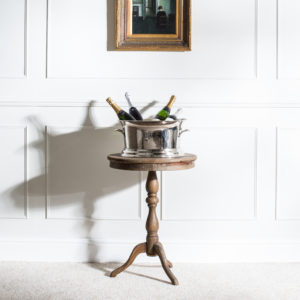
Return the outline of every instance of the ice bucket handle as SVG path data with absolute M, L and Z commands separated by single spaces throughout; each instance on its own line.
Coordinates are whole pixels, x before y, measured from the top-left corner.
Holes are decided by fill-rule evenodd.
M 184 129 L 186 130 L 180 130 L 179 132 L 179 136 L 178 134 L 179 138 L 183 133 L 191 131 L 188 129 Z
M 124 129 L 115 129 L 116 132 L 119 132 L 124 135 L 122 136 L 126 136 L 125 135 Z
M 188 129 L 183 130 L 182 127 L 182 123 L 187 119 L 181 119 L 180 122 L 179 126 L 179 130 L 178 137 L 179 137 L 185 132 L 191 131 Z

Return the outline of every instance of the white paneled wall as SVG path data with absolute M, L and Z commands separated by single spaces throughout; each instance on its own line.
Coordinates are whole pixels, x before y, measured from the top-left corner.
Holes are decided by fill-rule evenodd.
M 106 129 L 89 127 L 73 128 L 59 128 L 47 127 L 47 172 L 46 176 L 47 188 L 47 217 L 68 219 L 73 218 L 91 218 L 94 220 L 104 219 L 111 220 L 138 220 L 141 218 L 140 205 L 141 200 L 140 175 L 138 172 L 129 172 L 124 179 L 124 173 L 110 168 L 107 162 L 107 154 L 122 148 L 122 141 L 121 137 L 112 135 L 112 129 Z
M 289 0 L 285 1 L 281 0 L 278 0 L 278 64 L 278 78 L 300 79 L 300 63 L 299 59 L 300 43 L 300 39 L 298 29 L 300 25 L 300 21 L 298 17 L 300 10 L 300 5 L 299 1 L 295 0 Z
M 25 20 L 26 8 L 26 0 L 13 0 L 9 1 L 5 0 L 0 0 L 0 28 L 1 32 L 0 61 L 0 77 L 6 78 L 19 78 L 24 76 L 26 72 L 25 68 L 26 50 L 25 46 L 26 36 L 26 24 Z
M 300 175 L 299 170 L 299 147 L 300 129 L 290 128 L 288 129 L 279 127 L 277 135 L 277 200 L 276 204 L 277 218 L 285 220 L 300 220 L 300 208 L 298 204 L 299 195 L 300 191 L 298 181 Z
M 200 167 L 187 172 L 172 172 L 164 174 L 163 220 L 236 220 L 253 219 L 256 215 L 256 155 L 257 151 L 256 142 L 256 130 L 251 128 L 194 128 L 189 136 L 182 139 L 183 146 L 199 156 L 197 163 Z M 194 200 L 190 202 L 185 201 L 184 206 L 181 201 L 174 201 L 175 198 L 184 199 L 189 194 Z M 187 190 L 192 192 L 187 194 Z M 181 187 L 183 182 L 184 188 Z
M 2 145 L 0 152 L 1 171 L 0 172 L 1 176 L 0 195 L 1 193 L 0 210 L 0 217 L 7 218 L 25 218 L 27 211 L 27 189 L 26 174 L 27 170 L 26 143 L 26 129 L 23 127 L 16 127 L 0 126 L 0 138 Z M 16 182 L 20 182 L 22 186 L 19 194 L 14 197 L 10 197 L 13 192 Z
M 97 260 L 101 261 L 126 259 L 134 244 L 144 240 L 147 211 L 144 188 L 146 173 L 130 172 L 110 169 L 106 158 L 109 153 L 119 152 L 122 148 L 122 136 L 113 130 L 118 124 L 115 114 L 104 101 L 109 95 L 125 108 L 124 93 L 129 91 L 135 104 L 141 108 L 154 100 L 159 101 L 144 114 L 151 116 L 166 102 L 171 94 L 177 94 L 177 107 L 184 107 L 185 127 L 192 130 L 182 136 L 182 149 L 198 155 L 196 169 L 158 174 L 161 185 L 160 200 L 157 211 L 160 221 L 160 237 L 172 261 L 300 261 L 300 193 L 298 181 L 300 177 L 300 49 L 299 3 L 295 0 L 193 0 L 193 51 L 184 53 L 151 52 L 118 52 L 109 50 L 113 42 L 114 0 L 0 0 L 0 260 L 67 260 L 78 261 Z M 141 255 L 140 261 L 149 259 Z
M 199 34 L 195 34 L 193 39 L 194 51 L 187 53 L 142 52 L 121 54 L 111 51 L 106 51 L 106 1 L 90 0 L 83 1 L 79 0 L 49 0 L 48 50 L 48 64 L 49 77 L 60 78 L 139 78 L 200 78 L 205 77 L 222 78 L 226 77 L 241 78 L 251 78 L 255 76 L 256 53 L 255 6 L 255 0 L 229 0 L 225 1 L 215 0 L 206 3 L 202 1 L 194 1 L 192 8 L 200 13 L 194 21 L 199 28 Z M 67 12 L 69 21 L 64 18 Z M 234 59 L 236 64 L 230 63 Z M 176 68 L 173 67 L 176 61 Z

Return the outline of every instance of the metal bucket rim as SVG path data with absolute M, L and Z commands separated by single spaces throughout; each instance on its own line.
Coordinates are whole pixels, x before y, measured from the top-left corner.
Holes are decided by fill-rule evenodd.
M 132 127 L 142 128 L 153 129 L 163 129 L 175 127 L 181 124 L 185 119 L 177 119 L 179 120 L 166 121 L 146 120 L 120 120 L 121 123 L 123 127 L 129 126 Z

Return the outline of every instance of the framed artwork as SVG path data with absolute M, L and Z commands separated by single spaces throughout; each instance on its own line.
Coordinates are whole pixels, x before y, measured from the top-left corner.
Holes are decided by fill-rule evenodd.
M 116 20 L 115 43 L 115 48 L 118 50 L 141 51 L 191 51 L 191 0 L 116 0 Z

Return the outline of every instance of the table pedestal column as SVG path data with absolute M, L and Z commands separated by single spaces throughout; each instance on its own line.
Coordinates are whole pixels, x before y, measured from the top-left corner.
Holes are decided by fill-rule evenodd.
M 159 226 L 159 222 L 156 213 L 156 207 L 159 200 L 157 197 L 157 193 L 159 188 L 159 184 L 157 178 L 156 171 L 149 171 L 146 184 L 146 189 L 148 193 L 148 197 L 146 199 L 149 208 L 149 212 L 146 224 L 147 235 L 146 239 L 146 243 L 142 243 L 137 245 L 133 250 L 129 258 L 125 264 L 113 271 L 109 276 L 114 277 L 129 267 L 140 253 L 145 253 L 149 256 L 154 256 L 158 255 L 160 259 L 163 268 L 167 275 L 170 279 L 173 285 L 178 285 L 178 281 L 170 269 L 172 267 L 172 263 L 167 260 L 162 244 L 159 241 L 158 232 Z

